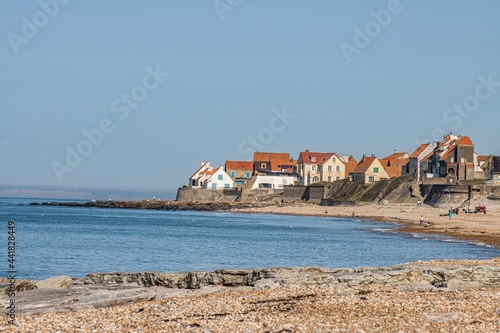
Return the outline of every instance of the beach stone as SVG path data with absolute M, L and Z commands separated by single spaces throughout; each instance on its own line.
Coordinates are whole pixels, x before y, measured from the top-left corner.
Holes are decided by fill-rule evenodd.
M 436 315 L 426 315 L 427 320 L 442 322 L 446 322 L 455 321 L 461 319 L 468 319 L 470 316 L 468 314 L 457 312 L 451 312 L 447 313 L 444 313 Z
M 23 281 L 18 281 L 15 285 L 15 291 L 17 292 L 21 292 L 30 290 L 37 289 L 37 285 L 35 283 L 28 281 L 27 281 L 21 280 Z M 3 288 L 1 292 L 1 294 L 6 295 L 8 295 L 10 290 L 10 287 L 8 286 L 4 288 Z
M 66 275 L 64 276 L 58 276 L 52 277 L 48 279 L 37 282 L 36 285 L 39 289 L 69 289 L 73 282 L 72 278 Z

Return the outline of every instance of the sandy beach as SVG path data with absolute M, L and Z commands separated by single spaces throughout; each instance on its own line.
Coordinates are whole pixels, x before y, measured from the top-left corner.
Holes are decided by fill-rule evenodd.
M 378 222 L 396 222 L 402 226 L 397 232 L 440 234 L 463 240 L 500 247 L 500 206 L 487 206 L 487 214 L 479 213 L 464 213 L 454 214 L 450 220 L 447 210 L 424 205 L 410 204 L 392 204 L 388 205 L 376 204 L 371 204 L 352 206 L 323 206 L 300 203 L 292 204 L 276 205 L 253 208 L 234 209 L 233 212 L 264 213 L 317 216 L 350 217 L 354 216 L 361 219 L 368 219 Z M 422 215 L 424 220 L 424 225 L 419 224 Z

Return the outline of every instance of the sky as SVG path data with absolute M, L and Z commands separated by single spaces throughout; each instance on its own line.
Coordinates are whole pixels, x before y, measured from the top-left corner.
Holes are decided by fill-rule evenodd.
M 364 154 L 388 155 L 395 150 L 412 152 L 419 143 L 438 140 L 447 132 L 470 136 L 479 154 L 500 154 L 498 139 L 500 116 L 500 1 L 429 0 L 311 1 L 218 0 L 194 1 L 149 1 L 5 0 L 0 3 L 0 185 L 77 187 L 172 191 L 183 185 L 203 161 L 210 161 L 212 165 L 223 165 L 226 160 L 250 160 L 253 151 L 289 152 L 294 159 L 304 150 L 354 155 L 358 159 Z

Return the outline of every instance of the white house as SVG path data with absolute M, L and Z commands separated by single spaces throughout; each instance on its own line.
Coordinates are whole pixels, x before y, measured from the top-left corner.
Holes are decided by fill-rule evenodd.
M 259 175 L 254 178 L 256 178 L 254 183 L 251 189 L 265 188 L 282 190 L 285 185 L 294 185 L 298 180 L 298 178 L 294 176 L 267 176 Z
M 208 161 L 206 162 L 202 161 L 201 165 L 189 179 L 189 185 L 193 187 L 197 187 L 198 188 L 203 187 L 204 183 L 208 177 L 209 175 L 206 173 L 213 170 L 213 168 Z
M 208 176 L 203 186 L 205 188 L 215 190 L 227 188 L 231 188 L 234 186 L 234 182 L 229 175 L 225 172 L 223 167 L 219 166 L 218 168 L 206 172 Z

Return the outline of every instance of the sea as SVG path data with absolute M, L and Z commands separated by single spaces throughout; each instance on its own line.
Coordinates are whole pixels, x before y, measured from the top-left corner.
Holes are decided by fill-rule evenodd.
M 0 277 L 8 277 L 15 271 L 16 278 L 40 280 L 59 275 L 68 275 L 75 278 L 83 278 L 88 272 L 145 271 L 178 272 L 223 269 L 252 269 L 266 267 L 318 266 L 336 268 L 351 268 L 363 266 L 386 266 L 423 260 L 438 259 L 487 259 L 500 256 L 500 249 L 489 246 L 457 240 L 444 236 L 393 232 L 399 226 L 392 223 L 377 223 L 366 220 L 346 218 L 231 213 L 225 212 L 165 211 L 28 205 L 35 201 L 41 202 L 48 200 L 0 198 Z M 8 236 L 15 237 L 15 244 L 8 244 Z

